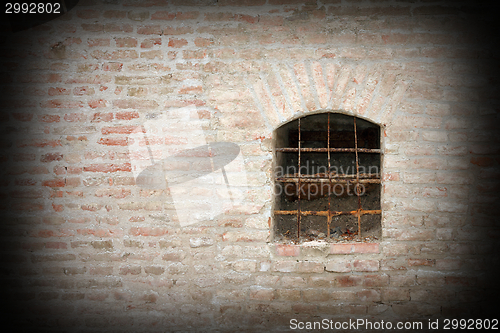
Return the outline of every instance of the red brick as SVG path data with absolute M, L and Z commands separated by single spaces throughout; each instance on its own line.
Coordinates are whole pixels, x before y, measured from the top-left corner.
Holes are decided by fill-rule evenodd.
M 325 270 L 331 272 L 341 272 L 346 273 L 344 272 L 349 272 L 352 270 L 352 266 L 351 261 L 339 258 L 333 260 L 331 260 L 327 262 L 325 266 Z
M 330 254 L 350 254 L 352 251 L 352 244 L 332 244 L 330 250 Z
M 99 100 L 91 100 L 87 102 L 88 106 L 92 108 L 92 109 L 106 107 L 106 101 L 105 101 L 101 99 Z
M 32 179 L 16 179 L 15 181 L 15 185 L 22 186 L 33 186 L 37 184 L 37 181 L 36 181 Z
M 183 59 L 202 59 L 206 57 L 206 55 L 207 55 L 205 50 L 184 50 L 182 54 L 183 54 Z
M 176 20 L 192 20 L 198 18 L 199 14 L 199 12 L 197 11 L 190 11 L 188 12 L 177 12 L 176 15 Z
M 142 127 L 134 126 L 112 126 L 108 127 L 103 127 L 100 132 L 104 135 L 113 134 L 128 134 L 140 132 L 144 132 L 144 130 Z
M 131 266 L 127 265 L 128 266 L 124 266 L 120 267 L 119 274 L 122 275 L 126 275 L 130 274 L 133 275 L 137 275 L 141 273 L 141 266 L 135 265 Z
M 256 289 L 250 290 L 249 295 L 249 299 L 253 300 L 264 301 L 272 301 L 275 297 L 275 293 L 274 289 L 267 289 L 261 288 L 263 289 Z
M 198 47 L 206 47 L 213 44 L 213 41 L 211 39 L 207 38 L 205 38 L 197 37 L 194 41 L 195 45 Z
M 161 38 L 152 38 L 148 39 L 145 39 L 141 44 L 141 48 L 150 48 L 155 46 L 156 45 L 162 45 L 162 41 Z
M 296 257 L 300 255 L 300 246 L 294 245 L 276 245 L 276 254 L 279 256 L 292 256 Z
M 8 207 L 10 208 L 8 209 L 12 209 L 16 211 L 42 211 L 44 208 L 45 207 L 41 204 L 34 203 L 30 202 L 20 202 L 18 203 L 14 203 Z
M 13 159 L 15 162 L 24 161 L 35 161 L 36 157 L 36 155 L 35 154 L 27 153 L 18 153 L 12 155 Z
M 180 94 L 198 94 L 203 92 L 203 88 L 200 86 L 186 86 L 188 87 L 183 87 L 177 92 Z
M 91 53 L 92 57 L 96 59 L 114 60 L 131 59 L 137 59 L 138 55 L 137 51 L 133 50 L 126 50 L 106 51 L 96 50 Z
M 139 118 L 139 113 L 134 111 L 126 112 L 128 111 L 125 111 L 121 112 L 117 112 L 115 115 L 116 119 L 121 120 L 130 120 L 134 119 Z
M 73 90 L 73 94 L 78 96 L 89 95 L 93 95 L 95 92 L 94 88 L 88 87 L 89 86 L 84 86 L 82 87 L 75 87 Z
M 103 17 L 105 18 L 109 18 L 113 19 L 114 18 L 121 19 L 125 18 L 127 13 L 126 11 L 114 10 L 108 10 L 103 13 Z
M 297 314 L 312 314 L 316 313 L 317 309 L 316 310 L 317 306 L 314 304 L 296 304 L 292 305 L 292 311 Z
M 408 259 L 408 266 L 434 266 L 435 262 L 435 260 L 431 259 Z
M 168 45 L 169 47 L 180 48 L 188 44 L 187 40 L 183 39 L 170 38 L 169 41 Z
M 167 235 L 171 233 L 171 229 L 170 231 L 169 228 L 155 227 L 132 227 L 129 232 L 130 235 L 137 236 L 160 236 Z
M 87 117 L 86 114 L 82 113 L 73 113 L 69 114 L 65 114 L 64 116 L 64 120 L 68 122 L 82 122 L 86 121 Z
M 345 275 L 341 276 L 335 277 L 336 284 L 340 287 L 347 287 L 360 286 L 362 283 L 362 276 L 352 275 Z
M 380 253 L 379 244 L 377 243 L 354 243 L 352 252 L 355 253 Z
M 109 23 L 102 26 L 102 30 L 106 31 L 107 32 L 124 32 L 131 33 L 133 30 L 134 29 L 132 25 L 128 24 L 119 24 Z
M 473 164 L 482 167 L 490 167 L 494 165 L 495 163 L 495 162 L 492 158 L 488 157 L 471 157 L 470 161 L 472 165 Z
M 111 77 L 107 75 L 79 75 L 77 76 L 73 76 L 65 81 L 66 84 L 102 84 L 107 83 L 111 81 Z
M 440 270 L 459 270 L 462 265 L 462 260 L 458 259 L 436 259 L 435 262 L 435 266 Z
M 106 113 L 98 112 L 93 114 L 91 122 L 102 122 L 100 121 L 108 122 L 112 121 L 114 118 L 114 117 L 113 113 Z
M 42 155 L 40 159 L 41 162 L 46 162 L 59 161 L 63 159 L 63 154 L 59 153 L 48 153 L 43 155 Z
M 48 91 L 48 95 L 50 96 L 65 95 L 69 95 L 71 91 L 65 88 L 59 87 L 56 88 L 50 87 Z
M 29 113 L 12 113 L 12 115 L 15 120 L 22 121 L 28 121 L 32 120 L 33 116 L 33 114 Z
M 83 103 L 80 101 L 68 101 L 56 99 L 52 100 L 46 101 L 45 102 L 41 102 L 40 105 L 43 108 L 76 108 L 83 107 Z
M 119 47 L 136 47 L 138 43 L 137 40 L 137 39 L 129 37 L 125 38 L 115 38 L 116 46 Z
M 378 271 L 379 269 L 379 261 L 377 260 L 354 260 L 353 263 L 353 270 L 356 271 L 365 272 L 369 272 Z
M 147 26 L 137 27 L 137 32 L 138 34 L 149 35 L 160 35 L 162 34 L 162 30 L 159 25 L 151 25 Z
M 165 11 L 157 11 L 151 15 L 151 20 L 171 20 L 175 19 L 176 15 L 176 13 Z
M 9 193 L 12 198 L 31 198 L 33 199 L 40 198 L 44 197 L 42 193 L 39 191 L 29 190 L 31 191 L 22 191 L 16 190 L 18 191 L 13 191 Z
M 302 261 L 298 263 L 298 272 L 303 273 L 320 273 L 324 272 L 325 268 L 325 265 L 321 263 L 317 262 L 307 261 Z
M 265 4 L 267 2 L 264 0 L 219 0 L 216 5 L 223 6 L 260 6 Z M 276 1 L 278 0 L 274 0 L 272 1 Z
M 46 243 L 45 244 L 45 248 L 50 249 L 67 249 L 67 243 L 63 242 L 48 242 Z
M 64 187 L 65 185 L 65 180 L 63 179 L 54 179 L 52 180 L 43 181 L 42 183 L 42 186 L 53 187 Z
M 84 19 L 92 19 L 99 18 L 100 14 L 100 12 L 99 10 L 89 9 L 79 9 L 81 10 L 77 10 L 76 13 L 77 17 Z
M 194 30 L 190 27 L 164 27 L 163 30 L 163 34 L 165 35 L 172 36 L 177 35 L 192 34 Z M 183 41 L 183 39 L 175 39 L 175 43 L 180 42 L 178 41 Z M 169 42 L 169 46 L 171 46 L 170 41 Z M 181 47 L 179 46 L 173 46 L 176 47 Z
M 95 196 L 100 197 L 109 197 L 118 198 L 116 199 L 124 198 L 130 195 L 132 190 L 128 189 L 101 189 L 96 191 Z
M 381 287 L 388 286 L 389 284 L 390 278 L 389 280 L 389 275 L 383 274 L 372 274 L 368 275 L 364 275 L 363 286 L 372 288 L 375 287 Z M 391 279 L 393 278 L 391 275 Z
M 130 109 L 128 108 L 137 109 L 149 109 L 156 108 L 158 107 L 158 103 L 156 101 L 152 100 L 136 100 L 129 99 L 125 100 L 117 100 L 113 101 L 113 106 L 117 107 L 121 109 Z
M 383 289 L 382 290 L 382 301 L 406 301 L 410 300 L 410 295 L 409 290 L 402 289 L 396 288 L 385 288 Z
M 115 72 L 119 72 L 121 71 L 123 67 L 123 63 L 111 62 L 113 63 L 107 63 L 103 64 L 102 69 L 105 71 Z
M 129 143 L 128 138 L 102 138 L 97 142 L 100 144 L 110 146 L 128 146 Z
M 83 167 L 83 171 L 86 172 L 100 172 L 104 173 L 117 172 L 123 171 L 126 172 L 130 172 L 131 170 L 131 164 L 129 163 L 124 163 L 122 164 L 94 164 L 87 166 Z

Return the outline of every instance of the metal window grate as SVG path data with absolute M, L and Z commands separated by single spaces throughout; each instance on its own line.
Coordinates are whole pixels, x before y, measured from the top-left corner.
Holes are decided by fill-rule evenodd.
M 332 223 L 334 217 L 345 216 L 353 216 L 357 221 L 357 229 L 355 233 L 346 228 L 339 231 L 343 234 L 356 235 L 360 240 L 362 236 L 362 217 L 372 215 L 380 217 L 381 213 L 379 196 L 381 179 L 380 174 L 380 130 L 379 126 L 360 119 L 363 124 L 364 132 L 369 131 L 376 134 L 367 142 L 366 138 L 361 145 L 356 117 L 327 112 L 325 118 L 325 114 L 310 115 L 296 120 L 288 124 L 282 130 L 278 129 L 276 135 L 285 137 L 278 140 L 274 150 L 276 155 L 275 184 L 280 190 L 274 212 L 276 220 L 285 216 L 296 217 L 296 226 L 291 225 L 291 220 L 279 223 L 277 232 L 279 236 L 300 240 L 302 233 L 308 234 L 302 227 L 305 219 L 314 216 L 326 218 L 321 223 L 325 224 L 326 232 L 318 232 L 316 238 L 332 238 L 332 226 L 338 236 L 340 224 L 336 222 Z M 342 153 L 354 154 L 354 166 L 352 172 L 337 172 L 332 170 L 333 162 L 337 166 L 342 164 Z M 372 186 L 372 193 L 378 191 L 378 207 L 364 207 L 362 198 L 366 191 L 365 186 Z M 354 200 L 350 199 L 348 207 L 344 204 L 338 204 L 342 199 L 332 190 L 339 186 L 344 189 L 352 185 Z M 326 172 L 314 172 L 314 168 L 310 171 L 309 162 L 314 163 L 314 158 L 305 158 L 305 154 L 312 154 L 327 168 Z M 317 209 L 311 209 L 311 203 L 318 200 L 316 196 L 311 197 L 313 187 L 316 193 L 321 189 L 322 195 L 327 189 L 327 196 L 320 196 L 323 200 L 316 202 Z M 370 161 L 375 161 L 378 167 L 375 173 L 360 172 L 361 167 L 366 168 Z M 360 154 L 375 156 L 366 162 L 360 163 Z M 297 162 L 293 158 L 277 158 L 279 154 L 296 154 Z M 338 130 L 339 126 L 333 125 L 331 117 L 341 122 L 343 130 Z M 278 168 L 282 170 L 292 170 L 292 172 L 278 172 Z M 308 165 L 303 173 L 305 159 Z M 351 121 L 351 134 L 347 130 Z M 348 147 L 339 147 L 343 142 Z M 326 119 L 326 128 L 322 123 Z M 304 130 L 306 122 L 308 129 Z M 380 218 L 377 226 L 380 228 Z M 312 145 L 318 147 L 304 147 Z M 294 209 L 288 209 L 291 205 Z

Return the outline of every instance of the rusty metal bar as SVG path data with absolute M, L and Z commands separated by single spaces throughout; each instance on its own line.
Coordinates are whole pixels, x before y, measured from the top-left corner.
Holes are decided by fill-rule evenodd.
M 299 149 L 303 152 L 351 152 L 372 153 L 381 153 L 381 149 L 356 148 L 274 148 L 278 152 L 299 152 Z
M 300 178 L 300 182 L 307 183 L 314 183 L 321 182 L 328 183 L 328 182 L 341 184 L 345 184 L 350 183 L 350 184 L 363 183 L 368 183 L 379 184 L 381 183 L 381 179 L 361 179 L 357 180 L 353 179 L 354 180 L 346 179 L 338 179 L 332 178 L 331 180 L 327 179 L 311 178 Z M 299 182 L 299 178 L 295 177 L 279 177 L 281 178 L 276 178 L 275 181 L 280 182 L 291 182 L 291 183 L 295 182 L 295 183 Z
M 359 164 L 358 151 L 357 132 L 356 117 L 353 117 L 354 125 L 354 134 L 355 146 L 356 152 L 355 150 L 356 170 L 356 178 L 357 184 L 360 184 L 359 183 Z M 361 202 L 358 185 L 357 186 L 356 184 L 355 188 L 355 192 L 358 198 L 358 211 L 362 210 L 361 206 Z M 359 214 L 357 215 L 358 225 L 358 235 L 361 239 L 361 215 Z
M 334 174 L 333 178 L 330 176 L 333 174 L 323 173 L 317 173 L 319 174 L 304 175 L 300 174 L 302 179 L 308 178 L 315 179 L 331 179 L 329 178 L 336 179 L 352 179 L 357 178 L 357 174 Z M 364 179 L 378 179 L 380 178 L 380 174 L 376 173 L 372 174 L 359 174 L 359 178 Z M 288 174 L 284 176 L 278 178 L 298 178 L 298 173 L 293 173 L 295 174 Z
M 355 174 L 353 175 L 330 173 L 332 174 L 316 175 L 302 175 L 302 179 L 306 178 L 323 179 L 353 179 L 357 178 Z M 380 175 L 377 173 L 360 173 L 359 176 L 360 179 L 380 179 Z M 288 174 L 280 178 L 295 178 L 298 177 L 294 174 Z
M 381 214 L 381 210 L 363 210 L 357 209 L 359 210 L 347 211 L 300 211 L 300 215 L 298 210 L 278 210 L 273 213 L 279 215 L 291 215 L 312 216 L 328 216 L 351 215 L 355 216 L 370 215 L 377 215 Z
M 328 113 L 328 122 L 327 127 L 328 125 L 327 134 L 327 140 L 328 157 L 327 155 L 328 161 L 328 170 L 330 171 L 331 170 L 330 149 L 330 113 Z M 331 208 L 331 197 L 332 196 L 328 195 L 328 211 L 329 213 L 327 219 L 327 235 L 329 239 L 330 237 L 331 216 L 331 214 L 330 216 Z M 331 173 L 332 172 L 328 172 L 328 177 L 330 183 L 331 181 Z
M 301 120 L 299 117 L 298 122 L 298 185 L 299 189 L 297 201 L 297 241 L 301 240 L 300 239 L 300 228 L 301 216 L 300 212 L 301 186 Z

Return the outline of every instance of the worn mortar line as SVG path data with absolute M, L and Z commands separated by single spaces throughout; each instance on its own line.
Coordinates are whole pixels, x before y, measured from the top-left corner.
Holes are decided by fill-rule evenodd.
M 368 62 L 364 71 L 365 75 L 365 76 L 362 81 L 363 82 L 358 83 L 359 89 L 359 93 L 357 89 L 357 92 L 353 104 L 357 114 L 358 113 L 359 105 L 362 101 L 364 99 L 365 93 L 367 93 L 369 89 L 369 82 L 372 77 L 371 73 L 376 73 L 375 67 L 376 69 L 376 67 L 372 62 Z
M 345 85 L 344 90 L 340 93 L 339 100 L 340 100 L 338 108 L 340 110 L 342 110 L 351 114 L 353 113 L 352 110 L 345 110 L 344 107 L 344 101 L 352 85 L 352 78 L 356 70 L 356 66 L 352 67 L 350 66 L 352 65 L 345 65 L 349 68 L 347 72 L 346 70 L 347 76 L 347 82 Z
M 312 67 L 313 63 L 311 60 L 307 60 L 305 61 L 304 62 L 304 66 L 306 71 L 307 77 L 308 75 L 309 87 L 310 91 L 314 98 L 316 106 L 316 110 L 322 109 L 321 108 L 318 95 L 318 90 L 315 84 L 315 80 L 313 74 Z
M 384 76 L 382 75 L 377 75 L 376 78 L 378 79 L 374 90 L 373 91 L 370 101 L 367 106 L 365 116 L 370 119 L 374 119 L 375 116 L 379 114 L 380 113 L 375 113 L 376 110 L 372 110 L 373 105 L 377 99 L 377 98 L 382 96 L 379 93 L 381 84 L 382 84 Z
M 330 109 L 329 105 L 331 93 L 330 89 L 328 85 L 327 63 L 328 62 L 324 61 L 319 60 L 318 63 L 319 63 L 321 68 L 322 74 L 321 76 L 325 85 L 325 90 L 327 91 L 328 97 L 325 107 L 326 109 Z
M 328 89 L 331 89 L 329 94 L 327 105 L 327 109 L 332 109 L 333 107 L 333 97 L 335 93 L 335 90 L 338 84 L 338 80 L 340 76 L 341 70 L 341 66 L 339 62 L 338 61 L 334 61 L 330 63 L 335 66 L 335 70 L 333 83 L 331 88 L 328 86 Z M 327 86 L 328 84 L 328 76 L 327 71 L 325 71 Z M 328 67 L 328 61 L 325 66 L 326 67 Z
M 395 119 L 400 115 L 402 115 L 402 111 L 400 109 L 400 105 L 404 98 L 409 88 L 410 88 L 411 82 L 408 82 L 408 84 L 405 88 L 405 83 L 404 79 L 398 79 L 394 84 L 391 90 L 390 94 L 386 99 L 383 109 L 387 111 L 389 108 L 393 107 L 396 109 L 392 113 L 391 119 L 386 119 L 385 123 L 391 122 Z M 401 96 L 399 97 L 396 105 L 391 105 L 395 102 L 394 98 L 398 93 L 398 87 L 403 90 L 401 92 Z M 375 120 L 379 123 L 383 122 L 382 121 L 384 112 L 381 112 Z
M 342 111 L 343 105 L 343 99 L 345 94 L 348 89 L 349 83 L 350 83 L 349 79 L 352 75 L 355 69 L 354 68 L 351 64 L 346 63 L 342 63 L 338 66 L 340 66 L 339 76 L 333 91 L 332 96 L 332 104 L 333 102 L 334 95 L 339 100 L 337 109 Z M 344 75 L 348 78 L 347 79 L 345 86 L 342 91 L 337 94 L 337 89 L 341 83 L 341 80 Z
M 244 80 L 246 84 L 247 88 L 251 93 L 256 105 L 259 110 L 259 111 L 265 122 L 267 130 L 272 132 L 273 128 L 270 124 L 270 122 L 267 116 L 264 111 L 263 107 L 254 89 L 248 80 L 248 77 L 245 77 Z
M 366 66 L 368 67 L 364 70 L 365 76 L 361 82 L 355 84 L 352 79 L 350 83 L 349 83 L 355 90 L 355 94 L 354 99 L 351 100 L 351 110 L 354 114 L 359 115 L 359 104 L 362 100 L 362 97 L 361 97 L 366 90 L 366 83 L 368 79 L 369 66 Z M 349 89 L 346 90 L 349 91 Z
M 374 88 L 373 87 L 372 95 L 366 107 L 365 115 L 364 116 L 370 119 L 374 119 L 379 113 L 381 111 L 372 110 L 372 109 L 375 105 L 377 99 L 381 96 L 379 92 L 380 92 L 381 87 L 382 83 L 384 80 L 384 76 L 383 71 L 379 70 L 381 69 L 376 69 L 376 73 L 378 73 L 372 78 L 377 81 Z
M 292 66 L 287 63 L 285 63 L 285 67 L 288 69 L 290 76 L 291 79 L 294 84 L 299 96 L 300 96 L 300 100 L 302 108 L 302 111 L 297 111 L 303 113 L 304 113 L 308 111 L 305 101 L 304 97 L 301 90 L 300 84 L 294 70 L 293 66 Z
M 265 90 L 268 95 L 272 105 L 274 113 L 278 116 L 280 123 L 284 121 L 284 119 L 281 114 L 278 110 L 276 104 L 275 99 L 273 96 L 268 82 L 266 73 L 261 72 L 260 74 L 259 72 L 259 76 L 263 83 L 263 86 Z
M 272 70 L 274 74 L 275 75 L 280 87 L 286 103 L 292 112 L 294 115 L 297 111 L 293 109 L 293 107 L 291 101 L 290 96 L 289 96 L 284 83 L 277 67 L 276 63 L 273 62 L 271 65 Z

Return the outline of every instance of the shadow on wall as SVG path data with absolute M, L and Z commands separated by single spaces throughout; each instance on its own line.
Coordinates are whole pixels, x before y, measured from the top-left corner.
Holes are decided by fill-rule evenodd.
M 169 190 L 171 203 L 174 208 L 169 220 L 175 220 L 182 227 L 213 219 L 241 203 L 246 189 L 247 184 L 243 156 L 237 144 L 228 142 L 207 142 L 208 135 L 203 129 L 203 121 L 189 116 L 196 113 L 194 109 L 187 107 L 166 112 L 146 122 L 141 126 L 136 127 L 129 136 L 128 141 L 129 154 L 136 185 L 146 189 Z M 165 137 L 170 143 L 167 148 L 157 139 Z

